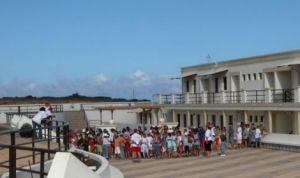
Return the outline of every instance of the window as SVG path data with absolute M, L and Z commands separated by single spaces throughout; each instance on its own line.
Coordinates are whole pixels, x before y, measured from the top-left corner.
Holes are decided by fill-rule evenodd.
M 193 80 L 194 93 L 196 93 L 196 89 L 197 85 L 196 84 L 196 80 Z
M 189 80 L 187 80 L 186 83 L 186 92 L 189 92 L 190 88 L 189 90 Z
M 198 114 L 197 117 L 197 127 L 199 127 L 201 123 L 200 122 L 200 114 Z
M 225 77 L 223 78 L 224 90 L 227 90 L 227 77 Z
M 247 75 L 243 74 L 243 81 L 246 81 L 246 76 Z
M 221 128 L 225 127 L 224 126 L 224 122 L 223 115 L 220 116 L 221 124 Z
M 179 117 L 181 117 L 180 114 L 177 114 L 177 120 L 179 128 L 180 126 L 181 121 L 180 123 L 181 118 Z
M 184 116 L 184 127 L 187 127 L 187 118 L 185 113 Z
M 257 77 L 255 72 L 253 75 L 253 80 L 257 80 Z
M 233 124 L 233 116 L 231 115 L 229 115 L 229 124 Z
M 219 92 L 218 83 L 218 78 L 215 78 L 215 93 L 218 93 Z
M 190 126 L 193 126 L 194 125 L 193 114 L 191 114 L 190 117 Z
M 264 121 L 264 116 L 261 116 L 260 118 L 260 122 L 263 123 Z
M 251 79 L 251 74 L 248 74 L 248 81 L 252 80 Z
M 144 114 L 140 113 L 140 124 L 143 124 L 143 115 Z
M 215 125 L 216 125 L 216 115 L 212 115 L 212 124 Z
M 262 80 L 263 76 L 262 77 L 262 73 L 259 73 L 259 80 Z
M 255 123 L 259 122 L 258 121 L 258 116 L 255 116 Z
M 149 117 L 150 125 L 152 125 L 152 115 L 153 114 L 149 113 Z
M 251 116 L 253 115 L 249 116 L 249 120 L 252 124 L 253 120 L 253 116 Z

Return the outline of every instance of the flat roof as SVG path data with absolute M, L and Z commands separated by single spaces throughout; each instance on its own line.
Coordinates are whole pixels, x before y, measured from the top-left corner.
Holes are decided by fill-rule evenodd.
M 105 106 L 95 107 L 95 109 L 100 110 L 125 110 L 142 109 L 159 109 L 162 107 L 158 104 L 131 104 L 133 105 L 128 104 L 130 105 L 116 106 Z

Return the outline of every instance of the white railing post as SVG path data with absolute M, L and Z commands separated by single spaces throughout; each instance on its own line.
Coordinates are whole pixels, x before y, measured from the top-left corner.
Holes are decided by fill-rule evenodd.
M 226 93 L 227 92 L 223 91 L 221 93 L 221 103 L 225 104 L 226 102 Z
M 270 90 L 269 88 L 265 90 L 265 102 L 268 103 L 272 103 L 272 95 L 271 88 Z
M 189 93 L 185 93 L 185 104 L 190 104 L 190 94 Z
M 296 87 L 294 91 L 294 102 L 296 103 L 300 103 L 300 87 Z
M 159 104 L 163 104 L 163 99 L 162 96 L 163 98 L 162 94 L 158 94 Z
M 207 104 L 208 99 L 207 95 L 207 91 L 204 91 L 201 93 L 202 97 L 201 95 L 202 99 L 202 104 Z
M 243 90 L 241 91 L 242 95 L 241 102 L 243 103 L 247 103 L 247 91 L 245 90 Z
M 176 104 L 176 94 L 172 93 L 171 96 L 171 104 Z

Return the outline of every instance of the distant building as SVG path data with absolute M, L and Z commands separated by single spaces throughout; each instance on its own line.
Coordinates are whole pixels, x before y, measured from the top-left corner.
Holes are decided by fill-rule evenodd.
M 181 70 L 181 76 L 177 78 L 182 80 L 182 93 L 176 94 L 158 94 L 157 102 L 162 104 L 162 109 L 165 113 L 167 122 L 178 122 L 181 127 L 195 127 L 199 125 L 204 126 L 207 122 L 214 123 L 219 126 L 228 128 L 228 124 L 232 122 L 235 126 L 237 122 L 252 123 L 258 125 L 262 125 L 268 133 L 277 133 L 290 134 L 288 133 L 300 134 L 300 50 L 291 51 L 264 55 L 199 65 L 184 67 Z

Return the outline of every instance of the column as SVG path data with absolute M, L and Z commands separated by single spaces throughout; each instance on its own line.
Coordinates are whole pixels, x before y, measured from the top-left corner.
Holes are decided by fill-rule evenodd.
M 272 132 L 273 134 L 273 130 L 272 125 L 273 125 L 272 120 L 273 122 L 272 116 L 272 112 L 271 111 L 267 111 L 266 115 L 267 117 L 266 116 L 267 121 L 267 125 L 266 126 L 267 132 L 271 134 Z
M 171 121 L 176 122 L 176 114 L 175 110 L 172 110 L 172 115 L 173 119 L 172 117 L 173 120 Z
M 171 97 L 171 104 L 176 104 L 176 94 L 172 94 Z
M 300 132 L 300 112 L 294 112 L 293 125 L 293 132 L 294 134 L 298 134 L 299 136 Z
M 242 90 L 241 92 L 242 96 L 241 101 L 243 103 L 247 103 L 247 91 L 246 90 Z
M 222 91 L 221 94 L 221 103 L 224 103 L 222 104 L 226 103 L 226 95 L 225 91 Z
M 272 95 L 271 88 L 270 90 L 269 88 L 265 90 L 265 102 L 268 103 L 272 103 Z
M 158 100 L 159 104 L 163 104 L 162 94 L 158 94 Z
M 190 111 L 187 111 L 186 115 L 187 113 L 187 127 L 190 127 L 191 126 L 191 122 Z
M 246 111 L 243 112 L 244 116 L 244 124 L 248 124 L 249 123 L 248 118 L 248 112 Z
M 207 104 L 208 100 L 208 96 L 207 91 L 205 91 L 201 93 L 202 97 L 201 95 L 202 99 L 202 104 Z
M 207 112 L 205 111 L 203 111 L 203 112 L 204 126 L 203 126 L 204 128 L 207 124 L 207 118 L 208 120 L 207 116 Z
M 294 99 L 295 101 L 293 102 L 298 103 L 300 103 L 300 87 L 299 86 L 295 88 L 294 95 Z
M 185 104 L 190 104 L 190 95 L 191 94 L 187 93 L 185 95 Z

